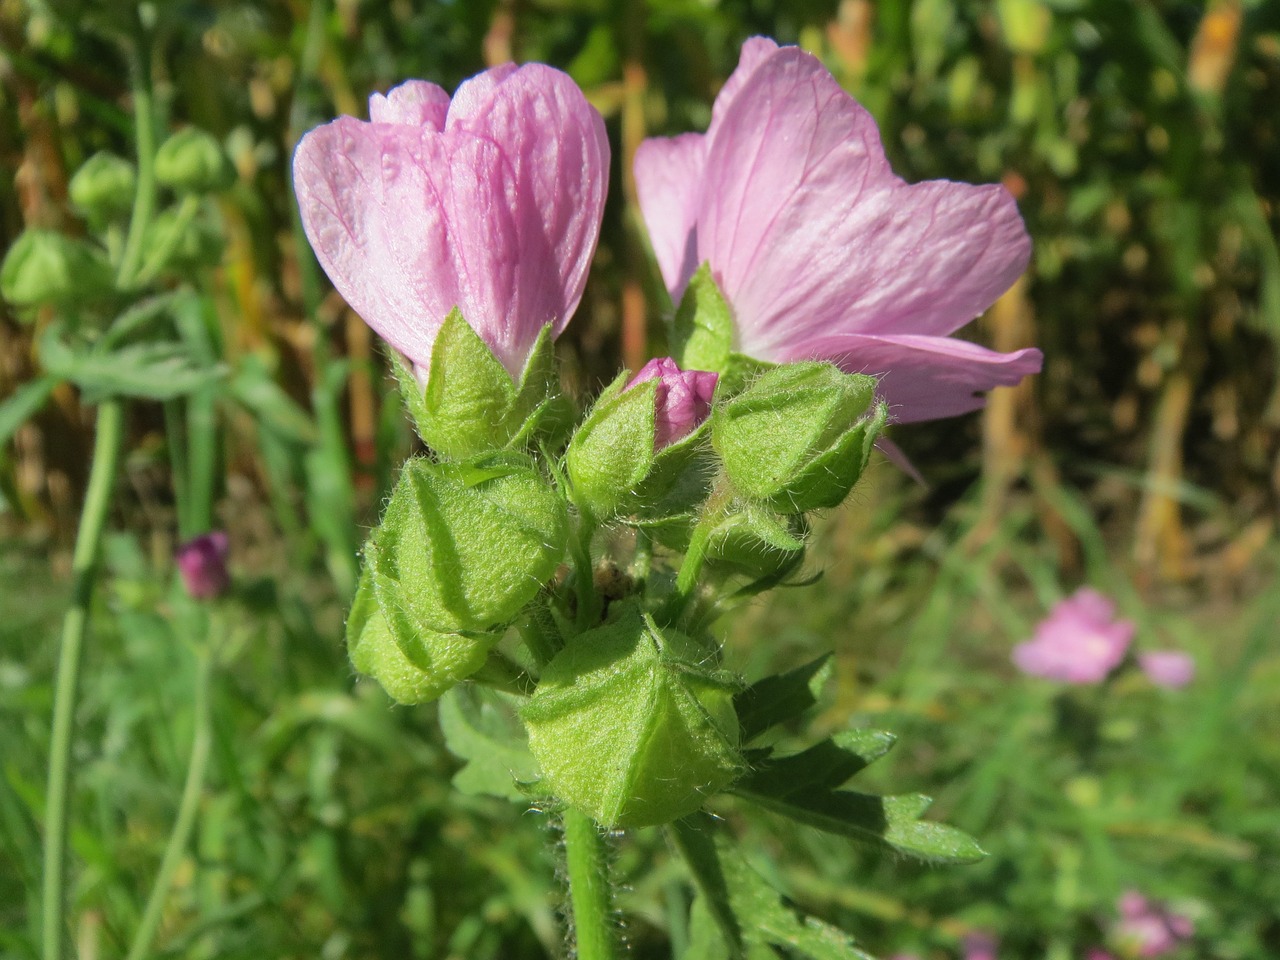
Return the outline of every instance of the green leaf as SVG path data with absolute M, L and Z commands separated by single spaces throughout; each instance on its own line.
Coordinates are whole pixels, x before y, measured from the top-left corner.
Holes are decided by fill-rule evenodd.
M 831 790 L 839 787 L 891 749 L 896 740 L 893 734 L 876 730 L 855 730 L 845 732 L 823 741 L 797 754 L 765 760 L 757 765 L 753 771 L 743 782 L 744 789 L 776 797 L 789 797 L 815 790 Z
M 265 427 L 279 436 L 304 447 L 310 447 L 318 443 L 318 429 L 310 415 L 280 387 L 270 374 L 265 363 L 258 357 L 250 355 L 240 359 L 235 373 L 227 384 L 231 397 L 248 411 Z
M 738 713 L 743 741 L 749 741 L 773 726 L 796 718 L 816 704 L 818 693 L 831 675 L 831 655 L 825 654 L 788 673 L 765 678 L 750 686 L 735 698 L 735 707 Z
M 16 390 L 0 404 L 0 445 L 6 443 L 28 419 L 34 415 L 45 403 L 59 382 L 57 378 L 46 375 L 24 384 Z
M 728 367 L 734 339 L 735 328 L 731 309 L 713 278 L 709 262 L 704 262 L 690 281 L 674 317 L 670 338 L 672 354 L 682 369 L 722 372 Z
M 198 366 L 193 364 L 184 346 L 171 342 L 133 344 L 108 352 L 75 350 L 58 337 L 56 327 L 50 327 L 40 344 L 41 360 L 50 375 L 70 381 L 83 391 L 86 402 L 95 403 L 109 396 L 128 396 L 163 401 L 190 393 L 216 381 L 226 372 L 223 366 Z
M 439 703 L 439 718 L 446 745 L 453 754 L 466 762 L 451 780 L 462 793 L 491 795 L 518 801 L 527 799 L 529 793 L 520 786 L 538 780 L 538 766 L 528 748 L 527 738 L 515 712 L 519 699 L 512 695 L 468 683 L 456 687 L 444 694 Z
M 870 960 L 869 955 L 856 947 L 851 937 L 834 927 L 814 918 L 800 915 L 784 902 L 780 894 L 745 861 L 731 839 L 717 829 L 711 818 L 704 814 L 695 814 L 675 822 L 670 829 L 674 843 L 691 871 L 699 894 L 718 927 L 732 958 L 748 958 L 766 945 L 816 960 Z
M 866 844 L 934 863 L 973 863 L 987 856 L 972 837 L 950 826 L 918 820 L 930 804 L 929 798 L 919 795 L 877 796 L 850 791 L 824 789 L 821 778 L 807 786 L 791 786 L 780 773 L 767 775 L 759 771 L 749 780 L 735 785 L 732 791 L 766 809 L 804 824 Z M 807 771 L 812 777 L 816 772 L 811 764 Z M 844 771 L 839 769 L 830 775 L 835 777 Z

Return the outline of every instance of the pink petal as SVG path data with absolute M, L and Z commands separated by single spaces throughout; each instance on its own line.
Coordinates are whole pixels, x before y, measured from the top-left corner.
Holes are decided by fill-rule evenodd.
M 649 226 L 649 236 L 661 273 L 674 302 L 678 304 L 688 282 L 698 267 L 695 221 L 701 197 L 706 137 L 691 133 L 669 138 L 654 138 L 643 141 L 635 151 L 634 172 L 639 203 L 643 217 Z
M 698 259 L 709 259 L 736 313 L 744 352 L 773 360 L 798 341 L 832 332 L 946 335 L 966 323 L 994 301 L 1026 267 L 1030 244 L 1011 196 L 1001 186 L 975 186 L 939 181 L 910 186 L 891 173 L 872 117 L 842 90 L 817 59 L 795 48 L 781 48 L 755 67 L 710 131 L 704 181 L 716 187 L 705 192 L 697 224 Z
M 872 374 L 879 377 L 878 393 L 890 404 L 890 417 L 896 422 L 913 422 L 959 415 L 982 407 L 986 401 L 980 394 L 997 386 L 1015 385 L 1025 376 L 1039 371 L 1043 354 L 1033 347 L 1005 355 L 966 341 L 934 336 L 893 335 L 869 336 L 852 334 L 814 338 L 810 341 L 789 345 L 778 361 L 829 358 L 847 372 Z
M 420 195 L 410 209 L 399 212 L 393 225 L 382 220 L 384 186 L 383 149 L 397 156 L 410 149 L 404 142 L 416 139 L 412 127 L 367 124 L 345 116 L 305 134 L 294 155 L 294 182 L 305 232 L 322 267 L 349 305 L 386 341 L 416 362 L 426 364 L 435 334 L 448 310 L 437 316 L 440 300 L 455 300 L 456 284 L 437 269 L 430 276 L 446 284 L 435 302 L 424 303 L 411 278 L 401 269 L 395 251 L 406 246 L 440 247 L 445 231 L 437 210 Z
M 730 76 L 719 92 L 713 105 L 713 124 L 718 122 L 736 98 L 747 81 L 766 60 L 780 49 L 778 44 L 770 38 L 758 36 L 746 39 L 741 48 L 738 66 Z
M 492 68 L 470 78 L 459 85 L 453 96 L 448 113 L 447 125 L 452 126 L 456 123 L 464 121 L 480 112 L 489 102 L 498 88 L 513 74 L 519 69 L 514 63 L 507 63 Z
M 370 121 L 378 123 L 403 124 L 415 126 L 428 126 L 437 131 L 443 130 L 450 103 L 449 93 L 439 87 L 426 81 L 410 80 L 397 86 L 384 95 L 375 92 L 369 99 Z

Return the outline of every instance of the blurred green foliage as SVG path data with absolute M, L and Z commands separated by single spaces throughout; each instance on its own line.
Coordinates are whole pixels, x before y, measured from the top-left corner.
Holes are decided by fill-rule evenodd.
M 643 137 L 700 129 L 745 37 L 760 32 L 817 52 L 877 117 L 894 168 L 904 177 L 1004 182 L 1017 196 L 1037 246 L 1030 276 L 972 334 L 1003 350 L 1034 343 L 1046 351 L 1045 374 L 977 416 L 895 434 L 932 486 L 918 489 L 881 464 L 861 502 L 820 530 L 825 581 L 773 607 L 745 607 L 729 622 L 747 671 L 796 665 L 834 646 L 841 656 L 824 723 L 883 725 L 904 735 L 883 783 L 935 793 L 941 817 L 978 835 L 993 855 L 980 866 L 920 872 L 792 827 L 751 836 L 748 857 L 804 905 L 857 933 L 871 949 L 952 955 L 966 930 L 996 929 L 1010 957 L 1076 957 L 1103 940 L 1117 894 L 1133 886 L 1193 913 L 1200 933 L 1186 955 L 1249 958 L 1280 954 L 1274 798 L 1278 793 L 1275 510 L 1280 484 L 1280 252 L 1280 5 L 1264 0 L 884 0 L 391 0 L 176 0 L 138 6 L 107 0 L 0 0 L 0 158 L 0 241 L 6 249 L 24 227 L 86 232 L 67 196 L 68 177 L 96 152 L 133 153 L 124 38 L 142 18 L 155 42 L 151 63 L 165 133 L 194 125 L 219 139 L 236 171 L 207 228 L 224 246 L 200 275 L 198 330 L 227 376 L 185 432 L 154 405 L 136 408 L 109 572 L 98 606 L 78 736 L 73 917 L 89 954 L 120 955 L 137 920 L 181 790 L 193 669 L 166 571 L 175 528 L 202 525 L 174 514 L 173 484 L 214 474 L 240 585 L 224 611 L 226 659 L 215 685 L 215 759 L 198 826 L 157 942 L 165 954 L 198 957 L 317 956 L 518 957 L 556 952 L 558 898 L 544 817 L 457 795 L 432 708 L 391 711 L 378 690 L 352 681 L 338 642 L 358 544 L 410 446 L 399 404 L 368 333 L 331 293 L 295 230 L 287 160 L 299 134 L 410 76 L 452 87 L 490 62 L 538 59 L 568 69 L 606 116 L 616 159 L 602 242 L 583 307 L 561 346 L 581 387 L 610 380 L 619 360 L 662 350 L 666 296 L 649 261 L 623 160 Z M 78 395 L 43 378 L 58 361 L 41 348 L 47 315 L 0 319 L 0 398 L 21 395 L 0 460 L 0 954 L 34 956 L 40 815 L 56 619 L 66 588 L 48 569 L 74 525 L 89 443 Z M 1010 677 L 1007 651 L 1069 584 L 1081 579 L 1116 593 L 1148 646 L 1181 646 L 1196 654 L 1202 676 L 1186 694 L 1164 694 L 1131 680 L 1062 697 Z M 692 943 L 676 921 L 690 893 L 661 838 L 640 832 L 618 849 L 629 935 L 636 956 L 669 956 Z M 188 464 L 165 439 L 208 438 Z

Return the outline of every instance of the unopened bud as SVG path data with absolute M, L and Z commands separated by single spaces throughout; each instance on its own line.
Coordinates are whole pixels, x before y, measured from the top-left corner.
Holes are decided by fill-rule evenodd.
M 128 213 L 132 206 L 136 184 L 136 176 L 134 164 L 108 151 L 100 151 L 91 156 L 77 171 L 70 180 L 68 187 L 69 198 L 76 207 L 92 217 L 113 219 Z
M 162 184 L 182 193 L 212 193 L 226 189 L 234 182 L 235 172 L 219 143 L 208 133 L 197 128 L 189 127 L 174 134 L 162 143 L 155 156 L 155 177 Z

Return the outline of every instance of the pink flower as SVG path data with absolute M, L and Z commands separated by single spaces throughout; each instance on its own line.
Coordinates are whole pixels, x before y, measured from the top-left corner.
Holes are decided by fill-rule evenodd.
M 964 938 L 963 947 L 965 960 L 997 960 L 997 953 L 999 942 L 993 934 L 987 932 L 979 931 L 970 934 Z
M 229 537 L 224 531 L 214 531 L 181 543 L 175 552 L 175 561 L 188 595 L 195 599 L 211 599 L 223 595 L 230 587 L 230 578 L 226 563 L 229 550 Z
M 558 336 L 578 305 L 597 240 L 606 191 L 609 150 L 602 119 L 567 75 L 542 64 L 506 65 L 489 70 L 463 83 L 451 99 L 441 87 L 412 80 L 370 100 L 371 123 L 344 116 L 312 131 L 300 140 L 294 159 L 294 180 L 305 231 L 322 265 L 341 294 L 375 331 L 423 371 L 427 367 L 436 333 L 455 306 L 514 376 L 518 376 L 541 329 L 547 324 Z
M 1004 355 L 948 336 L 983 312 L 1026 269 L 1031 245 L 1012 196 L 999 185 L 975 186 L 938 180 L 908 186 L 888 166 L 874 120 L 811 54 L 758 37 L 744 43 L 739 65 L 718 96 L 707 133 L 644 141 L 636 152 L 635 171 L 639 200 L 663 277 L 677 302 L 698 266 L 706 260 L 735 314 L 738 352 L 774 362 L 829 358 L 847 371 L 880 374 L 880 390 L 898 422 L 954 416 L 983 406 L 978 391 L 1015 383 L 1040 369 L 1042 354 L 1033 348 Z
M 1180 689 L 1190 683 L 1195 673 L 1195 664 L 1191 656 L 1179 651 L 1165 650 L 1140 653 L 1137 658 L 1141 669 L 1154 684 L 1171 689 Z
M 1025 673 L 1069 683 L 1082 684 L 1101 682 L 1122 661 L 1135 632 L 1134 623 L 1115 619 L 1115 604 L 1092 588 L 1082 588 L 1071 597 L 1056 604 L 1045 619 L 1039 623 L 1031 640 L 1015 647 L 1012 661 Z
M 1116 960 L 1111 954 L 1100 948 L 1095 947 L 1090 949 L 1086 955 L 1085 960 Z
M 1145 958 L 1162 956 L 1176 949 L 1180 942 L 1191 938 L 1194 932 L 1194 925 L 1188 917 L 1170 912 L 1151 903 L 1135 891 L 1127 891 L 1117 905 L 1122 918 L 1113 931 L 1115 939 L 1127 953 Z
M 682 371 L 673 359 L 665 357 L 650 360 L 627 384 L 627 388 L 655 379 L 659 381 L 655 397 L 655 427 L 654 450 L 657 452 L 689 435 L 707 419 L 719 374 L 703 371 Z

